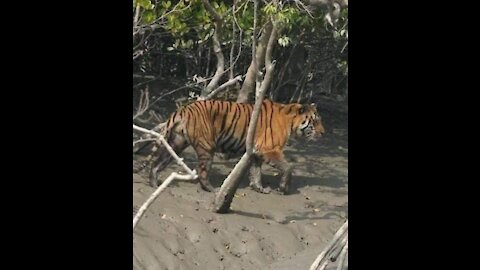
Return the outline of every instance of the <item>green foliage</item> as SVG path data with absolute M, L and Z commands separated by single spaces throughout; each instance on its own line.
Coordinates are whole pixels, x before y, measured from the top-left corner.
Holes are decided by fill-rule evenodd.
M 165 61 L 166 57 L 175 58 L 188 55 L 190 60 L 197 56 L 198 69 L 208 69 L 211 74 L 213 62 L 207 63 L 207 50 L 211 50 L 211 39 L 215 29 L 214 19 L 205 8 L 201 0 L 133 0 L 133 8 L 134 12 L 137 5 L 141 7 L 140 26 L 154 24 L 155 27 L 143 27 L 148 35 L 154 32 L 149 38 L 148 45 L 153 49 L 141 56 L 141 61 L 152 61 L 149 66 L 154 67 L 163 65 L 174 72 L 180 72 L 176 64 L 172 64 L 175 60 Z M 292 1 L 282 1 L 282 5 L 276 5 L 271 1 L 259 1 L 257 32 L 263 27 L 268 20 L 272 20 L 279 29 L 278 39 L 274 52 L 278 61 L 282 61 L 282 57 L 287 57 L 292 49 L 302 47 L 308 47 L 310 57 L 315 54 L 310 60 L 316 65 L 314 71 L 322 74 L 328 70 L 341 71 L 342 74 L 348 74 L 348 61 L 346 55 L 348 51 L 348 8 L 341 11 L 336 27 L 332 27 L 325 22 L 325 12 L 320 9 L 315 9 L 311 16 L 301 9 Z M 242 32 L 241 54 L 235 70 L 246 70 L 248 67 L 238 65 L 249 65 L 251 58 L 251 51 L 254 19 L 253 0 L 238 0 L 233 14 L 233 1 L 210 0 L 211 5 L 223 19 L 223 30 L 219 38 L 224 50 L 224 57 L 228 60 L 230 46 L 235 45 L 235 55 L 239 47 L 239 31 Z M 146 42 L 138 37 L 134 41 L 134 45 Z M 236 29 L 235 40 L 232 33 L 234 23 Z M 328 65 L 325 60 L 327 56 L 332 56 Z M 161 58 L 163 62 L 159 64 L 152 63 Z M 215 61 L 215 57 L 211 57 L 209 61 Z
M 277 13 L 277 9 L 275 5 L 272 3 L 270 3 L 266 5 L 262 10 L 266 15 L 273 15 Z
M 153 10 L 155 6 L 154 5 L 150 0 L 133 0 L 133 8 L 135 9 L 138 4 L 141 8 L 142 8 L 146 10 Z
M 152 23 L 156 18 L 157 17 L 155 11 L 149 10 L 147 10 L 143 12 L 142 19 L 143 22 L 149 24 L 147 23 Z

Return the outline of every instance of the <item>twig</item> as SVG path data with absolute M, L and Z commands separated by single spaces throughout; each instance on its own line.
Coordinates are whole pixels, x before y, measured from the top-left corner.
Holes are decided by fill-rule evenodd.
M 330 242 L 325 248 L 318 256 L 314 262 L 312 264 L 309 269 L 310 270 L 316 270 L 322 262 L 322 268 L 326 267 L 325 261 L 324 260 L 327 254 L 329 253 L 339 240 L 342 235 L 347 231 L 348 227 L 348 219 L 340 228 L 335 234 L 331 241 Z M 328 263 L 328 259 L 326 262 Z
M 151 141 L 156 141 L 156 139 L 152 138 L 147 138 L 143 139 L 140 139 L 133 142 L 133 147 L 137 144 L 142 142 Z
M 186 180 L 192 180 L 196 178 L 197 178 L 196 172 L 195 174 L 185 175 L 181 175 L 175 172 L 174 172 L 170 174 L 170 175 L 145 202 L 139 210 L 135 216 L 133 220 L 133 230 L 134 230 L 140 219 L 144 214 L 144 213 L 147 209 L 154 201 L 163 190 L 169 185 L 171 181 L 175 179 Z
M 140 9 L 140 4 L 137 4 L 135 12 L 135 15 L 133 24 L 133 28 L 137 27 L 139 21 Z M 136 34 L 134 30 L 134 35 Z
M 297 7 L 297 8 L 305 10 L 310 17 L 313 18 L 315 17 L 313 16 L 311 11 L 310 8 L 305 5 L 305 4 L 298 0 L 294 0 Z
M 141 115 L 143 115 L 148 108 L 149 106 L 149 96 L 148 85 L 145 90 L 144 92 L 142 89 L 136 114 L 133 117 L 133 121 Z

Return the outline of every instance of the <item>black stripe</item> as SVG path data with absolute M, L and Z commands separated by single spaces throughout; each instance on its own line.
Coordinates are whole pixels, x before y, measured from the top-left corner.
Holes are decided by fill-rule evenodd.
M 234 151 L 234 153 L 238 153 L 240 149 L 244 148 L 243 149 L 243 150 L 242 152 L 246 150 L 245 147 L 246 142 L 244 139 Z
M 233 125 L 230 126 L 226 132 L 227 136 L 226 134 L 227 139 L 228 137 L 227 141 L 222 144 L 222 147 L 224 147 L 227 143 L 231 141 L 232 138 L 234 138 L 235 129 L 238 122 L 239 117 L 238 116 L 239 113 L 237 112 L 239 111 L 238 106 L 235 106 L 235 110 L 234 115 L 233 117 L 234 121 Z M 229 148 L 224 148 L 227 149 Z
M 239 111 L 238 106 L 234 106 L 235 108 L 234 114 L 233 117 L 233 121 L 237 120 L 238 123 L 238 119 Z M 235 132 L 235 128 L 236 124 L 235 125 L 231 125 L 227 130 L 227 134 L 233 134 Z M 232 130 L 233 127 L 233 132 L 229 132 Z
M 228 117 L 228 113 L 224 113 L 224 115 L 221 126 L 220 130 L 220 134 L 223 134 L 224 129 L 227 117 Z
M 218 102 L 214 102 L 212 106 L 213 114 L 212 118 L 214 119 L 212 119 L 213 121 L 214 124 L 216 120 L 216 118 L 219 112 L 218 111 Z
M 242 133 L 241 135 L 238 139 L 235 145 L 237 148 L 238 146 L 244 138 L 245 132 L 247 128 L 246 121 L 245 122 L 242 129 Z M 243 116 L 246 119 L 248 119 L 248 115 L 246 113 L 246 109 L 244 105 L 245 104 L 239 104 L 240 108 L 242 108 L 241 112 L 239 116 L 239 121 Z
M 193 122 L 194 126 L 193 131 L 194 131 L 193 138 L 192 137 L 192 141 L 194 144 L 196 140 L 195 139 L 196 123 L 197 122 L 195 118 L 195 114 L 192 113 L 192 115 L 191 119 L 194 123 Z M 193 111 L 193 108 L 192 109 Z
M 167 130 L 170 126 L 171 122 L 172 122 L 174 117 L 177 113 L 176 111 L 175 111 L 173 115 L 171 116 L 173 117 L 170 117 L 166 125 Z
M 229 152 L 232 152 L 232 148 L 235 144 L 237 142 L 237 138 L 235 136 L 231 136 L 222 146 L 223 149 L 229 150 Z
M 204 126 L 208 125 L 207 124 L 207 120 L 205 118 L 205 109 L 202 105 L 203 102 L 199 101 L 201 102 L 197 102 L 193 103 L 195 107 L 199 108 L 198 109 L 198 112 L 197 117 L 199 117 L 198 121 L 199 120 L 202 121 Z
M 247 129 L 248 131 L 248 126 L 249 126 L 252 114 L 253 109 L 252 106 L 248 105 L 247 104 L 248 114 L 248 115 L 246 119 L 247 120 L 246 123 Z
M 199 110 L 202 111 L 203 108 L 197 103 L 199 102 L 195 102 L 191 104 Z
M 204 106 L 203 113 L 201 113 L 201 118 L 203 121 L 204 127 L 207 128 L 208 128 L 209 125 L 208 124 L 209 121 L 207 117 L 208 108 L 206 106 L 205 102 L 201 102 L 200 104 L 202 104 Z
M 249 118 L 246 114 L 246 121 L 244 125 L 243 128 L 242 133 L 239 139 L 240 139 L 240 143 L 245 140 L 246 133 L 248 129 L 248 121 L 247 121 Z

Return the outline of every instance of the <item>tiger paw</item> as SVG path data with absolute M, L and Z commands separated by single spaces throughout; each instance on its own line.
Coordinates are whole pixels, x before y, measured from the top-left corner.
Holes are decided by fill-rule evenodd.
M 285 195 L 289 194 L 288 189 L 287 187 L 283 186 L 283 187 L 281 186 L 276 189 L 274 190 L 278 193 Z
M 202 185 L 201 183 L 200 187 L 201 185 L 202 190 L 209 192 L 215 192 L 215 188 L 213 186 L 209 185 Z
M 150 180 L 149 183 L 152 188 L 156 188 L 160 185 L 158 185 L 158 181 L 154 180 Z
M 251 188 L 256 191 L 260 193 L 267 194 L 271 193 L 272 189 L 268 186 L 264 188 L 264 187 L 259 186 L 251 185 Z

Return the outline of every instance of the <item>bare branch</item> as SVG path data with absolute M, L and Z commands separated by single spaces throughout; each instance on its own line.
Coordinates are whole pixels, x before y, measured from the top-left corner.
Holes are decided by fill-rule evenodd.
M 144 50 L 137 50 L 139 51 L 135 51 L 133 54 L 133 60 L 137 59 L 139 57 L 144 54 Z
M 135 15 L 133 25 L 133 29 L 135 29 L 137 26 L 139 21 L 140 11 L 140 4 L 137 4 L 135 12 Z M 134 30 L 133 34 L 134 35 L 136 34 Z
M 307 2 L 309 6 L 316 6 L 321 7 L 331 5 L 334 3 L 336 3 L 342 7 L 343 8 L 348 7 L 348 0 L 309 0 L 305 1 Z
M 345 245 L 344 245 L 340 254 L 339 260 L 337 268 L 337 270 L 342 270 L 344 268 L 344 264 L 346 259 L 346 255 L 348 251 L 348 239 Z
M 309 269 L 310 270 L 316 270 L 319 266 L 324 267 L 326 267 L 325 260 L 327 254 L 331 252 L 333 247 L 336 245 L 340 238 L 348 229 L 348 219 L 339 229 L 335 234 L 334 236 L 330 242 L 325 248 L 318 256 L 314 262 L 312 264 Z M 328 263 L 328 259 L 326 262 Z
M 232 85 L 239 81 L 242 81 L 242 77 L 243 76 L 239 75 L 238 76 L 226 82 L 211 92 L 205 97 L 200 96 L 199 95 L 198 100 L 207 100 L 212 98 L 218 93 L 231 85 Z
M 191 170 L 183 161 L 183 159 L 178 156 L 161 134 L 157 133 L 157 132 L 140 127 L 133 124 L 133 129 L 146 133 L 156 136 L 160 142 L 164 145 L 168 152 L 172 155 L 179 165 L 183 167 L 190 175 L 192 175 L 196 174 L 195 170 Z
M 265 56 L 267 43 L 272 31 L 273 26 L 271 20 L 269 20 L 265 23 L 263 31 L 258 31 L 262 33 L 258 41 L 253 45 L 251 46 L 255 48 L 255 54 L 252 55 L 252 61 L 246 73 L 244 82 L 240 91 L 237 98 L 237 102 L 245 102 L 248 100 L 248 96 L 250 92 L 255 91 L 256 87 L 255 86 L 257 72 L 263 68 L 265 61 Z M 256 33 L 255 38 L 256 40 Z
M 196 179 L 198 176 L 195 170 L 191 170 L 175 152 L 165 140 L 162 135 L 154 131 L 143 128 L 133 125 L 133 129 L 141 131 L 148 134 L 156 136 L 158 140 L 164 145 L 167 150 L 177 162 L 181 166 L 188 172 L 188 175 L 181 175 L 175 172 L 170 175 L 157 189 L 147 200 L 138 211 L 133 220 L 133 230 L 136 226 L 148 207 L 149 207 L 162 191 L 169 185 L 171 181 L 175 179 L 192 180 Z M 156 129 L 164 125 L 161 124 L 156 126 Z
M 134 148 L 136 144 L 143 142 L 151 141 L 155 141 L 158 139 L 152 138 L 146 138 L 144 139 L 140 139 L 133 142 L 133 146 Z
M 235 47 L 235 42 L 234 44 L 235 39 L 236 29 L 236 24 L 234 23 L 232 23 L 232 42 L 230 51 L 229 60 L 230 65 L 229 79 L 233 79 L 234 74 L 233 63 L 233 59 Z M 233 3 L 232 11 L 232 15 L 233 17 L 235 16 L 235 12 L 236 0 L 234 0 Z M 241 44 L 240 45 L 241 47 Z
M 202 92 L 202 96 L 204 96 L 211 92 L 213 89 L 217 88 L 219 80 L 224 72 L 225 61 L 224 56 L 222 52 L 219 37 L 222 30 L 223 22 L 223 18 L 217 13 L 208 0 L 202 0 L 202 2 L 209 13 L 214 19 L 215 26 L 215 30 L 212 37 L 213 45 L 213 49 L 217 59 L 217 69 L 213 78 L 207 86 Z
M 310 17 L 313 18 L 314 16 L 312 14 L 311 7 L 305 5 L 302 1 L 298 0 L 294 0 L 297 7 L 298 8 L 301 10 L 305 10 Z
M 145 91 L 142 90 L 136 114 L 133 116 L 133 120 L 134 120 L 144 113 L 148 109 L 149 105 L 149 96 L 148 85 L 145 90 Z
M 342 237 L 343 239 L 339 242 L 337 242 L 337 246 L 336 244 L 330 253 L 330 256 L 328 256 L 331 262 L 335 262 L 337 258 L 343 249 L 343 248 L 348 240 L 348 232 Z

